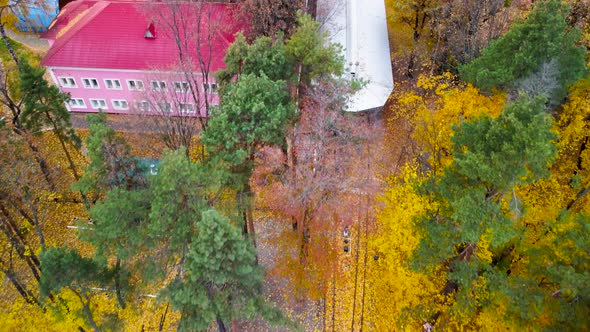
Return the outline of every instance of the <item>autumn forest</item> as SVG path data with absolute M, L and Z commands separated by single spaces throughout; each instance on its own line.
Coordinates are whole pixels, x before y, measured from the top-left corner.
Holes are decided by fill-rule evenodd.
M 189 117 L 70 113 L 64 105 L 72 98 L 52 84 L 40 60 L 45 54 L 4 31 L 14 29 L 13 6 L 26 6 L 28 0 L 0 1 L 0 271 L 4 285 L 0 290 L 0 331 L 590 331 L 590 101 L 590 0 L 385 0 L 395 89 L 382 109 L 359 112 L 347 112 L 348 101 L 368 83 L 348 76 L 341 49 L 323 29 L 322 8 L 316 1 L 274 0 L 238 0 L 236 15 L 248 18 L 248 33 L 237 35 L 225 54 L 224 69 L 209 74 L 218 82 L 219 105 L 206 105 L 208 117 Z M 179 64 L 188 78 L 194 70 L 185 63 L 179 46 Z

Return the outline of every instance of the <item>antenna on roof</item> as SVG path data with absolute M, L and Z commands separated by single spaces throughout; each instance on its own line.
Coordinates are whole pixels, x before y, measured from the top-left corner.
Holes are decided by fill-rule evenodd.
M 156 36 L 155 31 L 155 27 L 152 21 L 148 26 L 145 32 L 144 37 L 144 38 L 149 39 L 155 39 Z

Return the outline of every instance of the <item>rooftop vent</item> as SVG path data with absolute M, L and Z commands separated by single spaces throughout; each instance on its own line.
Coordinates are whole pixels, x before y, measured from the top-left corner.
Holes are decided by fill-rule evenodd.
M 155 39 L 156 36 L 155 31 L 155 27 L 153 23 L 150 23 L 146 29 L 144 36 L 144 38 L 149 39 Z

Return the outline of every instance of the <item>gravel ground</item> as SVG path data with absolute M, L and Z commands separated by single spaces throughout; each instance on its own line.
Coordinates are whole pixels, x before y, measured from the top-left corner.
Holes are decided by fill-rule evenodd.
M 273 275 L 267 275 L 264 290 L 265 295 L 268 300 L 276 305 L 291 319 L 298 324 L 303 331 L 323 331 L 322 320 L 318 318 L 322 315 L 322 304 L 310 299 L 294 300 L 292 290 L 287 276 L 280 277 L 275 274 Z M 277 244 L 281 239 L 282 233 L 290 230 L 290 225 L 285 222 L 281 222 L 277 219 L 264 216 L 259 216 L 256 221 L 256 228 L 257 250 L 260 264 L 268 271 L 272 270 L 279 259 L 279 255 L 292 255 L 297 253 L 297 247 L 290 248 L 292 252 L 279 251 L 285 247 L 280 249 Z M 290 329 L 282 328 L 273 328 L 260 318 L 254 321 L 239 323 L 239 331 L 274 332 L 286 332 Z

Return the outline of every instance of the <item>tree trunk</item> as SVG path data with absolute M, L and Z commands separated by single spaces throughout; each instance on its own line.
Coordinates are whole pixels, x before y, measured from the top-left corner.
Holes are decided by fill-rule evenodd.
M 287 147 L 286 156 L 287 174 L 290 174 L 291 187 L 296 188 L 297 182 L 297 174 L 296 170 L 297 162 L 297 157 L 295 151 L 295 143 L 297 140 L 297 125 L 295 122 L 292 132 L 292 137 L 289 135 L 285 138 Z M 291 220 L 292 226 L 293 231 L 297 231 L 298 227 L 298 222 L 296 216 L 291 216 Z
M 78 181 L 80 178 L 76 170 L 76 167 L 70 154 L 65 144 L 65 142 L 62 136 L 56 123 L 49 113 L 46 110 L 45 115 L 52 125 L 54 134 L 56 135 L 60 142 L 62 148 L 65 154 L 76 181 Z
M 50 190 L 54 192 L 57 191 L 54 183 L 51 177 L 51 174 L 47 163 L 41 156 L 38 149 L 29 137 L 26 137 L 28 134 L 21 129 L 15 129 L 15 133 L 24 138 L 28 146 L 31 150 L 33 152 L 33 156 L 35 160 L 38 164 L 43 175 L 47 183 L 50 187 Z
M 303 266 L 306 264 L 309 253 L 310 231 L 309 223 L 308 223 L 310 216 L 311 212 L 311 208 L 308 206 L 305 210 L 303 216 L 301 224 L 302 233 L 300 251 L 300 262 Z
M 120 273 L 121 264 L 121 260 L 119 258 L 116 260 L 115 271 L 115 287 L 117 299 L 122 309 L 125 309 L 126 305 L 121 292 Z
M 248 234 L 252 240 L 255 247 L 256 247 L 255 231 L 253 219 L 253 213 L 252 209 L 251 198 L 253 194 L 249 185 L 247 185 L 242 191 L 238 192 L 238 207 L 242 218 L 244 234 Z
M 356 247 L 354 247 L 355 253 L 355 271 L 354 282 L 353 301 L 353 305 L 351 327 L 351 331 L 354 331 L 355 325 L 355 319 L 358 288 L 359 265 L 360 238 L 361 226 L 357 231 Z M 351 251 L 353 248 L 351 240 Z M 360 220 L 358 225 L 360 226 Z
M 244 191 L 238 191 L 237 196 L 238 212 L 242 220 L 242 230 L 244 235 L 248 235 L 249 233 L 249 227 L 247 219 L 246 204 L 244 197 L 245 194 Z
M 253 218 L 252 205 L 251 200 L 252 194 L 250 186 L 246 184 L 246 187 L 238 193 L 238 206 L 239 212 L 242 218 L 243 234 L 248 235 L 251 240 L 253 245 L 255 249 L 257 248 L 255 230 Z M 256 256 L 256 264 L 258 264 L 258 254 L 255 250 Z
M 246 217 L 248 222 L 249 232 L 251 238 L 254 246 L 255 248 L 257 247 L 256 242 L 256 235 L 254 223 L 253 212 L 253 207 L 251 203 L 251 199 L 252 193 L 250 192 L 247 194 L 248 198 L 248 202 L 246 206 Z
M 366 212 L 365 221 L 365 230 L 364 235 L 365 239 L 364 252 L 364 265 L 363 278 L 362 291 L 360 321 L 360 332 L 364 331 L 363 330 L 364 324 L 365 301 L 366 295 L 367 270 L 368 258 L 368 220 L 368 202 L 366 207 Z M 366 200 L 368 201 L 368 196 Z M 360 234 L 360 228 L 359 231 Z M 360 243 L 359 246 L 360 249 Z
M 5 29 L 4 24 L 0 24 L 0 34 L 4 42 L 6 47 L 9 52 L 12 59 L 18 64 L 18 58 L 7 36 Z
M 336 300 L 336 272 L 334 269 L 332 272 L 332 332 L 335 332 L 335 318 Z
M 586 136 L 579 149 L 578 154 L 576 165 L 577 167 L 574 173 L 576 176 L 580 170 L 581 171 L 583 167 L 583 160 L 582 155 L 585 150 L 586 150 L 590 137 Z M 576 193 L 576 197 L 569 202 L 568 203 L 566 207 L 566 210 L 571 210 L 575 203 L 580 199 L 586 195 L 590 190 L 590 188 L 586 187 L 588 188 L 583 188 Z
M 163 331 L 164 325 L 168 311 L 169 307 L 169 303 L 167 303 L 166 306 L 165 310 L 160 319 L 159 326 L 159 327 L 158 331 L 161 332 Z
M 0 204 L 0 210 L 4 216 L 7 222 L 8 230 L 13 233 L 15 238 L 24 248 L 26 245 L 26 241 L 23 235 L 19 232 L 19 228 L 17 224 L 8 211 L 4 206 Z M 36 267 L 39 268 L 41 264 L 35 253 L 31 252 L 32 253 L 28 256 Z
M 220 332 L 226 332 L 226 328 L 225 325 L 222 320 L 220 316 L 217 316 L 216 319 L 217 324 Z
M 77 182 L 80 178 L 80 177 L 76 169 L 75 163 L 74 162 L 68 149 L 67 148 L 63 139 L 60 135 L 56 133 L 56 137 L 57 135 L 60 142 L 60 143 L 65 154 L 75 179 Z
M 79 294 L 80 293 L 71 287 L 69 288 L 76 294 L 83 305 L 83 311 L 86 316 L 88 322 L 92 328 L 94 332 L 99 332 L 100 330 L 95 320 L 94 320 L 92 312 L 90 308 L 90 300 L 88 296 L 87 295 L 83 297 Z
M 589 191 L 590 193 L 590 187 L 585 187 L 587 188 L 582 188 L 576 195 L 576 197 L 569 202 L 566 207 L 566 211 L 567 209 L 568 211 L 572 209 L 575 203 L 585 196 Z
M 296 74 L 297 78 L 295 88 L 293 93 L 292 98 L 295 102 L 297 108 L 299 108 L 300 104 L 300 95 L 302 88 L 303 82 L 302 84 L 303 74 L 303 66 L 302 64 L 298 64 L 296 68 Z
M 38 217 L 37 207 L 33 205 L 35 203 L 31 203 L 33 211 L 34 217 L 33 219 L 35 223 L 35 230 L 39 238 L 40 246 L 41 244 L 42 251 L 46 251 L 46 242 L 44 236 L 44 234 L 39 222 Z
M 413 72 L 414 68 L 415 56 L 414 51 L 411 51 L 406 71 L 406 77 L 413 80 L 414 76 Z
M 19 236 L 14 234 L 14 230 L 10 229 L 13 228 L 5 224 L 0 224 L 0 228 L 5 235 L 10 241 L 12 246 L 15 250 L 20 258 L 28 265 L 35 279 L 38 281 L 40 280 L 39 266 L 35 264 L 35 261 L 39 261 L 38 260 L 27 257 L 26 253 L 25 244 L 19 240 Z M 34 253 L 30 253 L 31 256 L 35 256 Z
M 24 284 L 17 277 L 15 272 L 11 269 L 2 269 L 2 271 L 15 287 L 18 292 L 23 298 L 28 303 L 37 305 L 41 308 L 41 305 L 37 298 L 33 294 L 30 290 L 28 290 Z
M 93 330 L 93 331 L 98 332 L 101 330 L 99 328 L 93 317 L 92 313 L 90 309 L 90 304 L 89 300 L 84 304 L 83 309 L 83 310 L 87 317 L 87 319 L 91 326 Z
M 307 3 L 307 13 L 315 19 L 317 18 L 317 0 L 308 0 Z

